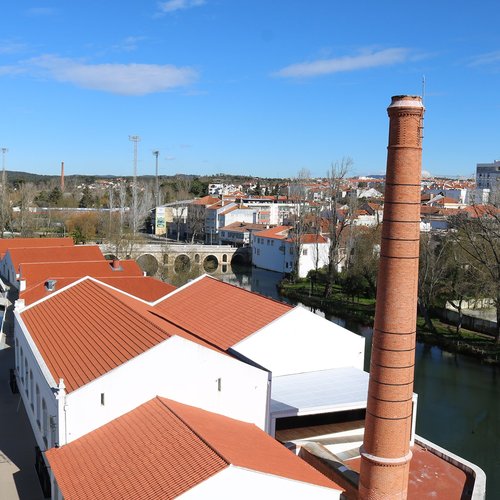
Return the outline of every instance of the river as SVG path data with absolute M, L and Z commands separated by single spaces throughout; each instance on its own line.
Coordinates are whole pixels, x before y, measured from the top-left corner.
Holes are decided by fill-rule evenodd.
M 439 348 L 418 343 L 416 354 L 415 391 L 418 395 L 417 433 L 422 436 L 481 467 L 487 475 L 487 499 L 492 500 L 500 497 L 500 368 L 483 364 L 478 360 L 461 355 L 449 353 Z M 243 288 L 248 289 L 278 300 L 291 302 L 279 296 L 276 285 L 283 278 L 281 274 L 254 268 L 229 266 L 223 273 L 221 268 L 212 274 L 216 277 Z M 365 369 L 368 369 L 372 335 L 372 328 L 358 323 L 327 315 L 327 318 L 366 338 Z M 172 279 L 166 280 L 178 285 L 196 276 L 183 277 L 178 275 Z

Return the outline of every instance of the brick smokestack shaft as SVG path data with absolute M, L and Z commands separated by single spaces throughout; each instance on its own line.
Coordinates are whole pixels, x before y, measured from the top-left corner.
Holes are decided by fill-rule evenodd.
M 64 162 L 61 162 L 61 169 L 60 184 L 60 188 L 61 192 L 64 192 L 65 188 L 64 170 Z
M 359 488 L 359 499 L 406 499 L 411 456 L 410 443 L 412 424 L 412 405 L 416 336 L 416 323 L 420 221 L 420 191 L 422 147 L 421 137 L 424 109 L 421 98 L 417 96 L 394 96 L 388 110 L 390 121 L 384 211 L 376 306 L 364 441 L 361 451 L 361 466 Z

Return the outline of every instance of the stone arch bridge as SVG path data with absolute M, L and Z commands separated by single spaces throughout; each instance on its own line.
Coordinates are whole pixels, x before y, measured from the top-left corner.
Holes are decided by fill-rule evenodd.
M 111 245 L 103 244 L 99 245 L 101 250 L 106 257 L 133 258 L 149 276 L 156 275 L 160 269 L 165 266 L 173 272 L 184 272 L 198 268 L 210 273 L 223 266 L 236 262 L 246 263 L 250 261 L 251 254 L 249 248 L 239 248 L 226 245 L 181 244 L 165 242 L 151 243 L 134 244 L 130 255 L 115 255 L 115 248 Z

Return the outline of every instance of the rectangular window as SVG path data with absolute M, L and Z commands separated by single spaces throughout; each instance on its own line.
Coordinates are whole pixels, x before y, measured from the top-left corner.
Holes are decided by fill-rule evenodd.
M 260 255 L 260 249 L 257 249 L 257 255 Z
M 39 429 L 41 429 L 41 411 L 40 396 L 40 392 L 38 384 L 36 386 L 36 418 L 37 424 Z
M 101 393 L 100 397 L 101 405 L 104 406 L 105 404 L 105 394 L 103 393 Z
M 32 411 L 34 411 L 34 384 L 33 373 L 31 369 L 30 372 L 30 403 Z
M 271 246 L 274 246 L 274 240 L 271 240 Z
M 270 240 L 267 240 L 267 244 L 269 247 L 270 243 Z
M 308 251 L 307 249 L 303 249 L 303 250 L 302 254 L 305 255 L 307 255 Z

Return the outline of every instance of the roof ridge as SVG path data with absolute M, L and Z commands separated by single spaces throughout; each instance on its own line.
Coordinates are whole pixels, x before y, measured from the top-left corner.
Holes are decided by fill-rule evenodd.
M 238 286 L 231 283 L 227 282 L 206 274 L 205 276 L 216 281 L 225 285 L 230 286 L 244 292 L 252 294 L 274 302 L 284 306 L 288 306 L 292 310 L 295 306 L 290 305 L 285 302 L 267 296 L 259 292 L 254 291 L 252 290 L 248 290 L 244 288 Z
M 225 462 L 228 466 L 232 465 L 231 461 L 229 460 L 222 454 L 213 446 L 197 431 L 163 400 L 168 400 L 167 398 L 163 398 L 159 396 L 156 396 L 156 399 L 172 414 L 184 425 L 194 434 L 210 449 Z M 198 407 L 192 407 L 198 409 L 196 410 L 209 411 Z M 179 402 L 173 401 L 179 404 L 185 404 Z M 192 406 L 190 405 L 184 405 L 187 406 Z
M 210 345 L 219 351 L 226 353 L 226 351 L 217 345 L 203 337 L 199 335 L 194 333 L 183 326 L 180 325 L 168 318 L 164 316 L 159 312 L 155 310 L 148 310 L 148 312 L 160 318 L 178 328 L 182 330 L 205 343 Z
M 152 321 L 145 315 L 141 313 L 135 309 L 131 307 L 124 301 L 119 298 L 116 293 L 110 293 L 109 288 L 115 288 L 102 282 L 94 278 L 90 277 L 86 277 L 88 282 L 92 283 L 107 295 L 108 295 L 114 300 L 118 302 L 136 316 L 138 316 L 145 320 L 148 324 L 153 326 L 157 330 L 161 331 L 170 337 L 172 337 L 172 334 L 163 329 Z M 132 299 L 141 302 L 141 300 L 131 295 L 129 295 Z M 118 289 L 114 289 L 119 293 L 126 293 Z

